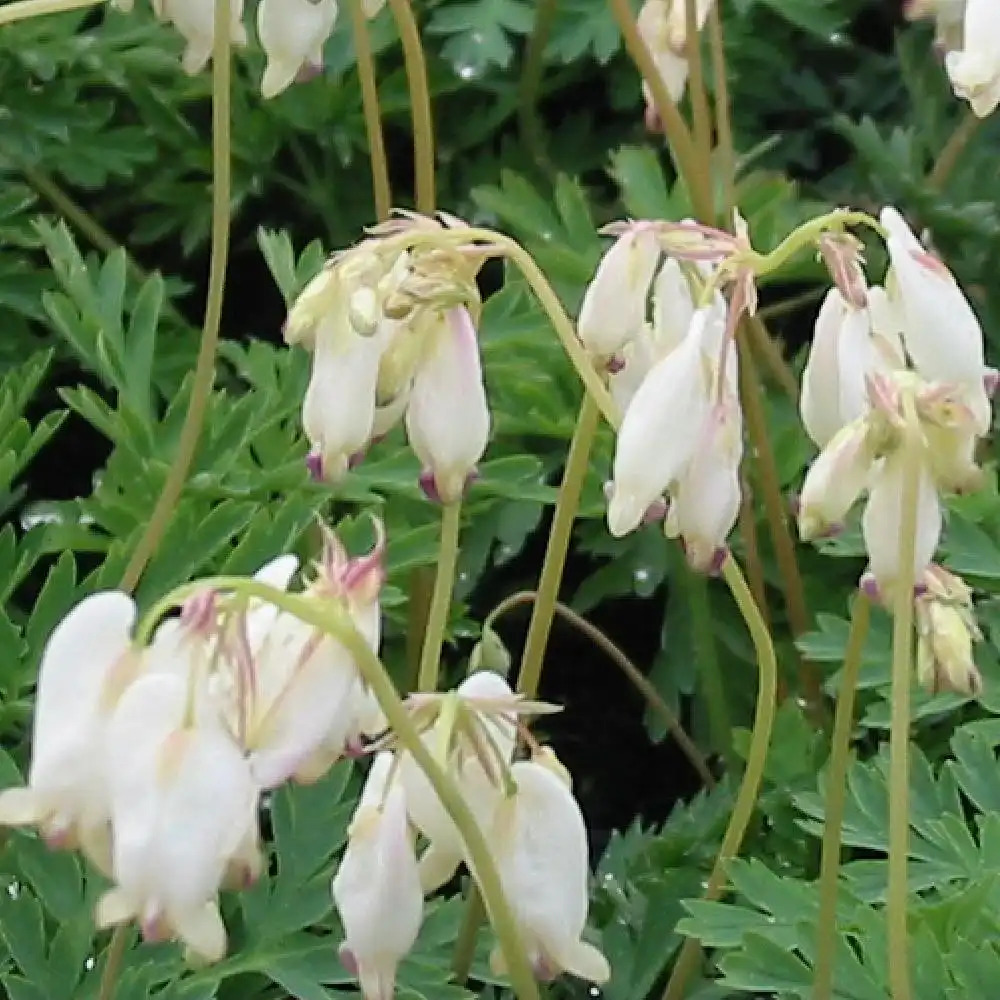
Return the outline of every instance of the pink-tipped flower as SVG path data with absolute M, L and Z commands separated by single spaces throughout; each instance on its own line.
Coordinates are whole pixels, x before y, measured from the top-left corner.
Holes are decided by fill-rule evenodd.
M 868 309 L 850 305 L 837 288 L 831 288 L 826 296 L 817 317 L 814 333 L 802 379 L 800 412 L 806 431 L 817 446 L 823 447 L 846 425 L 862 416 L 867 409 L 866 377 L 877 365 L 872 342 Z
M 885 207 L 879 217 L 888 234 L 887 245 L 890 255 L 894 287 L 891 293 L 898 304 L 903 321 L 902 333 L 905 346 L 920 376 L 928 382 L 947 382 L 962 386 L 966 390 L 967 401 L 974 412 L 978 433 L 985 433 L 990 423 L 990 405 L 983 384 L 985 370 L 983 336 L 980 324 L 967 299 L 947 267 L 923 248 L 896 208 Z
M 578 335 L 584 346 L 595 358 L 606 359 L 615 356 L 643 325 L 646 313 L 646 300 L 660 254 L 655 229 L 649 223 L 636 223 L 626 226 L 602 258 L 584 296 L 578 319 Z
M 365 337 L 356 333 L 344 317 L 331 317 L 321 322 L 316 336 L 312 375 L 304 398 L 302 415 L 304 430 L 318 459 L 318 469 L 324 479 L 334 483 L 342 478 L 351 466 L 355 455 L 365 452 L 374 430 L 376 391 L 380 359 L 384 344 L 379 337 Z
M 639 527 L 650 507 L 659 502 L 690 461 L 698 446 L 702 428 L 711 408 L 711 366 L 705 362 L 709 343 L 719 344 L 725 328 L 725 312 L 714 306 L 698 310 L 694 315 L 689 332 L 678 347 L 654 365 L 633 398 L 618 432 L 607 516 L 609 529 L 616 538 Z
M 334 28 L 338 11 L 338 0 L 261 0 L 257 12 L 258 36 L 268 59 L 261 86 L 262 96 L 266 99 L 273 97 L 285 90 L 306 67 L 323 67 L 323 46 Z
M 397 964 L 415 944 L 423 913 L 423 897 L 414 850 L 413 834 L 408 823 L 405 793 L 394 777 L 394 757 L 387 751 L 376 756 L 348 831 L 348 844 L 332 884 L 332 895 L 346 933 L 340 955 L 345 965 L 358 976 L 364 1000 L 393 1000 Z
M 425 351 L 413 379 L 405 421 L 409 443 L 423 464 L 429 486 L 442 503 L 453 503 L 461 498 L 486 448 L 490 430 L 490 416 L 483 380 L 476 331 L 468 310 L 462 305 L 429 316 L 433 325 Z
M 874 577 L 880 596 L 891 602 L 894 587 L 901 573 L 900 530 L 905 472 L 904 452 L 896 451 L 881 461 L 872 475 L 869 495 L 862 521 L 864 539 L 869 558 L 868 572 Z M 912 571 L 918 582 L 931 562 L 941 534 L 942 516 L 938 494 L 928 468 L 923 463 L 919 471 L 914 559 Z

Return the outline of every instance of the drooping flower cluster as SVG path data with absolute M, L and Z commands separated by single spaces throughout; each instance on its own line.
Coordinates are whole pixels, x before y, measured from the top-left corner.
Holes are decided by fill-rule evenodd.
M 645 0 L 638 13 L 637 25 L 640 35 L 651 53 L 657 70 L 671 100 L 677 104 L 683 96 L 688 78 L 690 46 L 699 44 L 698 39 L 689 39 L 687 29 L 686 0 Z M 643 94 L 646 104 L 646 123 L 650 131 L 662 131 L 662 126 L 648 82 L 643 81 Z M 702 29 L 712 8 L 714 0 L 696 0 L 695 16 L 698 32 Z
M 446 695 L 413 695 L 410 699 L 414 720 L 424 727 L 422 741 L 445 769 L 483 833 L 532 966 L 539 978 L 549 979 L 565 971 L 599 983 L 610 977 L 607 962 L 598 950 L 581 939 L 587 913 L 588 856 L 586 831 L 565 770 L 548 749 L 537 749 L 531 760 L 514 762 L 517 716 L 545 710 L 547 706 L 518 699 L 500 674 L 482 670 L 469 676 L 456 691 Z M 384 1000 L 391 995 L 398 961 L 412 946 L 419 932 L 424 896 L 450 879 L 464 860 L 475 878 L 479 877 L 459 832 L 422 769 L 407 751 L 380 752 L 374 762 L 349 830 L 349 843 L 331 888 L 346 931 L 340 957 L 357 974 L 367 1000 Z M 414 843 L 415 831 L 428 842 L 418 860 Z M 501 954 L 495 949 L 492 966 L 499 975 L 504 971 Z
M 873 592 L 886 599 L 901 572 L 899 543 L 902 494 L 905 471 L 903 439 L 913 421 L 920 438 L 914 578 L 922 587 L 942 529 L 940 493 L 969 491 L 979 483 L 982 474 L 975 463 L 976 442 L 989 430 L 995 373 L 985 367 L 982 330 L 970 304 L 946 266 L 924 249 L 897 210 L 888 206 L 881 214 L 891 264 L 884 288 L 867 287 L 858 255 L 845 266 L 838 288 L 831 289 L 821 308 L 803 379 L 801 413 L 807 432 L 822 450 L 808 472 L 800 498 L 799 525 L 803 538 L 815 538 L 836 529 L 862 492 L 868 496 L 862 523 L 870 563 L 866 580 Z
M 994 0 L 909 0 L 904 9 L 909 19 L 932 17 L 936 23 L 937 46 L 943 52 L 946 69 L 956 95 L 968 102 L 975 115 L 985 117 L 993 113 L 1000 102 L 1000 10 Z
M 617 438 L 612 480 L 608 487 L 608 526 L 617 537 L 664 513 L 667 536 L 681 538 L 691 565 L 705 572 L 716 566 L 738 513 L 741 496 L 739 471 L 742 454 L 742 416 L 738 393 L 738 360 L 732 336 L 740 305 L 731 308 L 714 285 L 720 279 L 711 266 L 737 247 L 738 239 L 717 233 L 718 245 L 702 246 L 703 229 L 692 224 L 675 225 L 671 239 L 659 223 L 637 222 L 614 228 L 620 235 L 604 256 L 586 292 L 578 320 L 578 335 L 596 362 L 608 369 L 612 394 L 624 412 Z M 647 321 L 647 301 L 651 292 L 652 308 Z M 664 256 L 665 241 L 671 254 Z
M 323 47 L 334 30 L 338 13 L 338 0 L 260 0 L 257 9 L 257 30 L 259 41 L 267 56 L 267 63 L 261 86 L 263 98 L 273 98 L 297 80 L 307 79 L 323 70 Z M 193 76 L 204 69 L 212 55 L 215 23 L 214 0 L 151 0 L 154 13 L 160 20 L 173 25 L 186 41 L 182 62 L 183 70 Z M 243 23 L 244 0 L 230 0 L 230 42 L 235 45 L 246 45 L 249 36 Z M 365 15 L 372 18 L 382 8 L 383 0 L 364 0 Z M 114 0 L 116 6 L 127 13 L 133 9 L 135 0 Z
M 263 603 L 205 589 L 189 600 L 178 617 L 163 621 L 145 649 L 132 643 L 136 613 L 132 598 L 118 591 L 99 592 L 81 601 L 55 629 L 45 649 L 39 674 L 28 785 L 0 793 L 0 823 L 35 826 L 51 847 L 79 848 L 114 884 L 97 904 L 96 921 L 102 927 L 136 919 L 146 940 L 178 939 L 193 961 L 212 962 L 223 956 L 227 940 L 216 900 L 220 888 L 247 886 L 260 872 L 258 805 L 260 793 L 289 779 L 315 780 L 364 732 L 382 727 L 350 652 L 338 642 L 294 616 Z M 313 580 L 299 596 L 320 609 L 336 606 L 348 614 L 373 650 L 378 649 L 382 543 L 368 556 L 352 560 L 330 532 Z M 298 567 L 296 558 L 283 555 L 257 574 L 263 582 L 284 590 Z
M 372 238 L 332 258 L 292 305 L 285 327 L 285 340 L 313 352 L 312 375 L 303 406 L 303 426 L 312 446 L 310 464 L 315 476 L 335 482 L 360 459 L 370 444 L 403 418 L 411 447 L 423 465 L 421 484 L 428 495 L 447 504 L 460 499 L 484 452 L 489 436 L 490 424 L 474 320 L 480 305 L 475 283 L 476 262 L 456 252 L 437 249 L 392 250 L 393 241 Z M 415 220 L 414 225 L 437 226 L 428 220 Z

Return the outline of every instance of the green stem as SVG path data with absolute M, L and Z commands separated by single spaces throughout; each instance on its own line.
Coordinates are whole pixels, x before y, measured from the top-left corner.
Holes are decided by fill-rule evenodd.
M 913 397 L 907 393 L 903 398 L 906 427 L 903 443 L 904 476 L 899 527 L 899 577 L 894 582 L 892 595 L 893 619 L 892 683 L 890 729 L 888 891 L 887 895 L 888 959 L 892 1000 L 911 1000 L 907 926 L 909 825 L 909 759 L 910 691 L 912 668 L 914 566 L 918 512 L 921 453 L 921 435 Z
M 649 680 L 617 645 L 604 632 L 566 605 L 557 601 L 554 606 L 555 612 L 588 638 L 618 666 L 654 712 L 659 714 L 667 729 L 685 754 L 707 788 L 715 788 L 716 780 L 700 750 L 683 728 L 676 715 Z M 501 616 L 517 606 L 537 601 L 538 593 L 534 591 L 522 591 L 507 597 L 491 611 L 484 624 L 490 627 Z
M 709 12 L 708 26 L 711 51 L 715 97 L 715 112 L 718 153 L 723 188 L 720 218 L 724 227 L 732 225 L 732 214 L 736 204 L 735 188 L 736 176 L 735 155 L 731 121 L 731 112 L 728 88 L 727 70 L 722 19 L 718 3 L 712 3 Z
M 755 348 L 776 381 L 791 401 L 798 407 L 800 389 L 797 376 L 786 360 L 776 339 L 769 333 L 762 315 L 763 311 L 747 319 Z
M 855 697 L 858 678 L 870 621 L 870 600 L 859 590 L 851 608 L 851 624 L 836 707 L 830 757 L 826 779 L 826 795 L 819 886 L 819 907 L 813 1000 L 832 1000 L 837 934 L 837 900 L 838 880 L 841 858 L 841 837 Z
M 697 10 L 698 0 L 685 0 L 685 18 L 686 52 L 689 69 L 688 88 L 691 102 L 694 145 L 700 168 L 711 179 L 712 130 L 705 81 L 700 35 L 697 22 Z M 712 218 L 706 218 L 705 222 L 710 222 Z
M 928 187 L 940 191 L 958 163 L 968 143 L 978 130 L 982 120 L 972 110 L 967 110 L 963 119 L 950 136 L 935 162 L 927 180 Z
M 119 243 L 101 226 L 97 220 L 71 198 L 45 173 L 33 167 L 23 166 L 20 171 L 33 189 L 44 198 L 75 228 L 95 247 L 108 255 L 119 248 Z
M 461 521 L 461 501 L 443 504 L 442 511 L 438 561 L 420 662 L 417 685 L 419 691 L 434 691 L 437 687 L 441 652 L 454 583 L 459 547 L 459 537 Z
M 391 190 L 381 118 L 376 76 L 367 19 L 363 7 L 363 0 L 350 0 L 349 6 L 351 16 L 354 47 L 361 89 L 363 111 L 370 154 L 372 179 L 376 216 L 381 221 L 388 219 L 392 204 Z
M 403 49 L 404 63 L 410 99 L 413 131 L 416 198 L 415 202 L 418 213 L 433 214 L 436 205 L 435 156 L 432 116 L 425 57 L 417 24 L 409 0 L 389 0 L 389 4 L 396 23 Z
M 585 394 L 579 413 L 569 450 L 547 543 L 537 590 L 538 596 L 534 604 L 523 651 L 516 689 L 530 698 L 537 694 L 544 656 L 574 524 L 583 487 L 589 467 L 590 454 L 599 419 L 599 411 L 593 399 Z
M 314 600 L 299 594 L 291 594 L 250 578 L 230 576 L 206 578 L 177 588 L 158 603 L 143 619 L 137 632 L 137 643 L 147 643 L 157 622 L 167 610 L 182 604 L 187 597 L 209 590 L 261 599 L 291 614 L 342 644 L 351 655 L 362 677 L 382 709 L 389 727 L 401 747 L 412 756 L 425 775 L 462 837 L 504 956 L 513 988 L 520 1000 L 539 1000 L 538 991 L 514 915 L 507 900 L 488 845 L 475 817 L 458 789 L 421 738 L 383 665 L 342 607 Z
M 744 550 L 743 556 L 749 584 L 754 597 L 765 623 L 769 628 L 769 615 L 766 582 L 760 555 L 754 498 L 754 488 L 750 480 L 747 469 L 744 469 L 741 485 L 742 494 L 738 517 L 738 529 Z
M 680 545 L 671 545 L 675 569 L 674 579 L 681 583 L 689 608 L 693 649 L 699 679 L 707 708 L 712 747 L 726 761 L 727 769 L 733 774 L 738 761 L 732 742 L 732 729 L 729 710 L 720 666 L 708 596 L 708 581 L 705 576 L 694 572 L 688 565 Z
M 129 928 L 127 924 L 120 924 L 114 928 L 107 950 L 104 967 L 99 985 L 98 1000 L 112 1000 L 117 986 L 129 936 Z
M 212 84 L 213 180 L 210 270 L 203 327 L 187 411 L 181 431 L 176 454 L 159 497 L 136 548 L 124 572 L 121 584 L 123 590 L 133 590 L 163 537 L 179 499 L 196 450 L 215 374 L 214 362 L 219 335 L 228 256 L 230 228 L 231 157 L 230 151 L 231 49 L 229 26 L 230 10 L 229 0 L 215 0 L 215 25 L 213 46 Z
M 883 237 L 885 232 L 879 221 L 866 213 L 841 209 L 837 209 L 807 221 L 794 230 L 773 250 L 767 254 L 752 253 L 752 264 L 755 274 L 759 277 L 767 275 L 779 270 L 801 250 L 812 244 L 821 236 L 830 231 L 842 231 L 849 226 L 862 225 L 869 227 Z
M 742 323 L 737 337 L 740 365 L 741 400 L 756 471 L 782 584 L 789 622 L 794 636 L 802 635 L 809 627 L 809 615 L 805 600 L 804 588 L 797 561 L 795 543 L 790 530 L 776 462 L 767 424 L 759 378 L 748 340 L 748 324 Z M 801 672 L 801 689 L 812 714 L 818 713 L 821 700 L 820 679 L 816 670 L 804 663 Z
M 761 617 L 748 586 L 736 561 L 729 554 L 721 571 L 750 633 L 756 653 L 759 673 L 759 690 L 746 768 L 720 850 L 708 880 L 703 899 L 710 901 L 718 899 L 725 884 L 727 864 L 737 855 L 752 815 L 763 776 L 774 718 L 777 687 L 777 663 L 771 637 Z M 698 960 L 700 949 L 696 939 L 688 938 L 681 948 L 662 1000 L 679 1000 L 683 995 L 686 981 Z
M 470 880 L 467 891 L 462 923 L 455 944 L 452 963 L 453 979 L 460 986 L 464 986 L 468 979 L 475 956 L 479 928 L 487 915 L 479 889 L 475 882 Z
M 536 0 L 533 28 L 527 43 L 518 94 L 519 124 L 523 144 L 533 157 L 537 165 L 546 172 L 551 171 L 552 166 L 545 147 L 544 134 L 537 110 L 537 102 L 544 71 L 544 53 L 555 18 L 558 0 Z
M 696 215 L 704 222 L 709 223 L 713 219 L 711 190 L 708 176 L 700 172 L 695 145 L 688 127 L 669 94 L 649 49 L 639 33 L 629 0 L 608 0 L 616 22 L 623 37 L 625 47 L 640 75 L 649 88 L 658 114 L 667 137 L 669 149 L 678 175 L 687 187 Z
M 0 6 L 0 26 L 35 17 L 50 14 L 81 9 L 106 2 L 106 0 L 20 0 Z

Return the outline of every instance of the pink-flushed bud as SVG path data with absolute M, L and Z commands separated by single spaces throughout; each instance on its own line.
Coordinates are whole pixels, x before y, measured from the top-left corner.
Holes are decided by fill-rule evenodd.
M 316 335 L 312 374 L 303 403 L 303 427 L 318 461 L 314 459 L 309 471 L 317 470 L 329 482 L 338 482 L 349 469 L 354 456 L 365 451 L 373 434 L 379 361 L 385 343 L 377 337 L 362 337 L 354 331 L 342 314 L 322 321 Z
M 720 339 L 719 327 L 725 329 L 725 313 L 713 306 L 696 311 L 690 331 L 680 345 L 652 368 L 635 395 L 618 431 L 614 461 L 611 494 L 607 514 L 609 530 L 617 538 L 637 528 L 649 508 L 659 500 L 686 467 L 698 446 L 701 430 L 710 411 L 711 367 L 706 361 L 706 342 Z
M 863 535 L 869 558 L 869 571 L 876 580 L 880 594 L 884 600 L 891 602 L 895 585 L 902 571 L 900 564 L 900 530 L 905 473 L 905 451 L 898 450 L 879 462 L 872 475 L 868 500 L 862 520 Z M 913 569 L 914 579 L 919 581 L 933 558 L 942 529 L 942 514 L 938 494 L 928 468 L 922 464 L 918 473 L 917 512 Z
M 956 95 L 968 101 L 973 113 L 980 118 L 990 116 L 1000 103 L 1000 8 L 994 0 L 967 0 L 965 5 L 963 39 L 961 50 L 947 52 L 945 66 Z
M 486 448 L 490 431 L 490 415 L 484 387 L 476 331 L 468 310 L 461 305 L 431 317 L 433 324 L 426 351 L 414 377 L 405 422 L 410 444 L 432 479 L 435 492 L 443 504 L 454 503 L 463 496 L 469 479 Z
M 955 383 L 964 387 L 980 433 L 985 433 L 990 424 L 990 406 L 983 387 L 984 363 L 983 333 L 980 324 L 967 299 L 947 267 L 923 248 L 896 208 L 885 207 L 879 217 L 888 234 L 887 245 L 891 261 L 893 287 L 890 293 L 898 304 L 903 321 L 903 339 L 907 350 L 920 376 L 927 381 Z
M 807 433 L 817 446 L 824 447 L 841 428 L 862 416 L 868 407 L 865 377 L 875 366 L 868 310 L 850 305 L 837 288 L 831 288 L 826 296 L 817 317 L 814 333 L 802 379 L 800 413 Z
M 835 434 L 809 468 L 800 494 L 797 513 L 800 536 L 804 541 L 827 536 L 839 527 L 867 484 L 875 458 L 868 427 L 863 420 L 856 420 Z
M 321 68 L 323 64 L 323 47 L 334 28 L 338 11 L 338 0 L 261 0 L 257 12 L 258 37 L 268 59 L 261 86 L 262 96 L 266 99 L 276 96 L 289 86 L 305 68 Z
M 647 296 L 660 255 L 655 229 L 651 224 L 640 222 L 619 227 L 620 235 L 603 256 L 585 293 L 580 309 L 577 326 L 579 339 L 590 354 L 599 359 L 606 359 L 617 354 L 645 322 Z

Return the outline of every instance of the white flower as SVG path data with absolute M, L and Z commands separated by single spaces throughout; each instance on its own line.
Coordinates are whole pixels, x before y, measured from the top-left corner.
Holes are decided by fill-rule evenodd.
M 820 537 L 841 525 L 848 512 L 866 486 L 876 457 L 868 424 L 864 419 L 858 419 L 837 432 L 809 467 L 800 496 L 798 516 L 800 537 L 804 540 Z
M 0 796 L 0 822 L 9 825 L 37 825 L 42 836 L 51 846 L 70 847 L 81 846 L 102 870 L 108 867 L 107 825 L 110 817 L 110 802 L 104 766 L 104 729 L 119 698 L 138 670 L 139 654 L 131 645 L 130 633 L 135 620 L 135 605 L 125 593 L 111 591 L 92 594 L 74 607 L 52 632 L 43 652 L 35 701 L 31 764 L 26 788 L 6 789 Z
M 376 387 L 383 342 L 375 337 L 364 337 L 353 331 L 344 316 L 323 319 L 316 335 L 312 375 L 304 398 L 302 411 L 303 427 L 315 454 L 319 457 L 321 477 L 333 483 L 340 479 L 369 444 L 374 430 Z
M 688 62 L 686 54 L 689 43 L 687 36 L 686 0 L 645 0 L 639 12 L 637 24 L 640 34 L 649 49 L 671 100 L 676 104 L 683 97 L 688 74 Z M 695 21 L 699 33 L 704 26 L 714 0 L 696 0 Z M 648 84 L 643 81 L 643 91 L 648 109 L 655 111 L 653 98 Z M 699 44 L 696 38 L 691 44 Z
M 885 207 L 879 217 L 888 234 L 887 245 L 890 255 L 894 288 L 891 293 L 897 304 L 903 321 L 902 334 L 906 349 L 921 377 L 926 380 L 954 383 L 965 388 L 967 401 L 973 412 L 979 433 L 989 430 L 990 404 L 983 385 L 985 370 L 982 328 L 967 299 L 946 266 L 926 252 L 896 208 Z
M 869 496 L 862 522 L 865 543 L 869 558 L 869 571 L 874 577 L 880 593 L 890 597 L 894 583 L 901 574 L 900 529 L 905 471 L 905 456 L 903 450 L 897 450 L 877 466 L 872 477 Z M 941 533 L 942 517 L 939 499 L 933 480 L 925 464 L 921 463 L 918 482 L 917 511 L 913 571 L 915 580 L 919 580 L 931 561 Z
M 407 805 L 412 822 L 430 843 L 420 860 L 420 874 L 424 892 L 432 891 L 451 878 L 465 854 L 464 840 L 422 770 L 409 754 L 403 753 L 399 761 L 400 782 L 406 793 Z M 482 829 L 488 828 L 501 797 L 500 771 L 509 766 L 513 755 L 516 735 L 513 720 L 502 716 L 478 714 L 477 721 L 487 739 L 488 769 L 476 749 L 460 739 L 446 762 L 451 778 L 458 786 L 468 806 Z M 456 690 L 457 696 L 474 712 L 478 702 L 490 707 L 509 701 L 513 704 L 514 695 L 506 680 L 494 671 L 482 670 L 471 674 Z M 448 721 L 443 715 L 432 728 L 421 736 L 425 744 L 432 753 L 440 747 Z
M 800 408 L 803 423 L 811 439 L 820 447 L 824 447 L 842 427 L 863 415 L 868 408 L 865 377 L 874 367 L 875 359 L 871 336 L 869 310 L 856 308 L 848 303 L 837 288 L 831 288 L 825 298 L 817 317 L 814 334 L 803 375 Z
M 160 19 L 173 24 L 188 43 L 182 58 L 182 67 L 188 74 L 195 75 L 204 68 L 211 56 L 213 47 L 215 15 L 213 0 L 154 0 L 154 11 Z M 247 41 L 246 31 L 242 23 L 244 0 L 230 0 L 230 39 L 233 44 L 242 45 Z
M 704 422 L 710 411 L 710 370 L 705 363 L 705 346 L 719 339 L 719 324 L 725 325 L 725 315 L 713 306 L 698 310 L 692 319 L 690 331 L 678 347 L 654 365 L 633 398 L 618 431 L 608 511 L 608 525 L 612 535 L 619 537 L 635 529 L 641 522 L 647 510 L 657 502 L 675 479 L 681 474 L 697 448 Z
M 656 233 L 649 225 L 630 227 L 619 236 L 603 256 L 585 293 L 580 309 L 577 327 L 580 340 L 590 353 L 600 359 L 612 358 L 638 331 L 645 321 L 646 300 L 660 254 Z
M 975 114 L 981 118 L 990 115 L 1000 103 L 1000 10 L 994 0 L 968 0 L 965 6 L 962 50 L 947 52 L 945 59 L 945 65 L 956 95 L 967 100 Z
M 136 680 L 120 700 L 108 730 L 107 753 L 113 835 L 113 877 L 116 884 L 98 903 L 96 921 L 101 928 L 136 918 L 147 940 L 181 939 L 193 960 L 211 962 L 223 957 L 227 940 L 215 898 L 232 860 L 244 850 L 247 831 L 256 813 L 257 789 L 241 751 L 220 728 L 192 725 L 189 685 L 177 674 L 153 673 Z
M 267 99 L 279 94 L 291 84 L 304 66 L 323 66 L 323 46 L 333 30 L 338 12 L 338 0 L 261 0 L 257 13 L 258 34 L 268 59 L 262 82 L 262 96 Z
M 548 979 L 564 971 L 596 983 L 603 983 L 611 976 L 607 960 L 598 949 L 580 939 L 587 918 L 589 873 L 587 835 L 582 814 L 568 786 L 566 771 L 545 751 L 534 760 L 515 763 L 511 769 L 517 792 L 501 803 L 487 837 L 507 901 L 514 913 L 528 957 L 539 978 Z M 505 971 L 502 955 L 496 948 L 490 960 L 496 973 Z
M 396 966 L 416 941 L 422 916 L 423 898 L 403 791 L 398 782 L 390 781 L 394 761 L 391 753 L 383 752 L 376 756 L 349 829 L 349 842 L 332 885 L 332 894 L 344 927 L 345 940 L 340 952 L 344 964 L 358 976 L 365 1000 L 391 1000 L 394 990 Z
M 408 440 L 424 467 L 422 483 L 429 494 L 444 503 L 454 503 L 462 497 L 468 481 L 485 450 L 490 433 L 490 416 L 484 388 L 476 331 L 466 307 L 454 307 L 431 317 L 433 328 L 423 356 L 414 376 L 405 419 Z

